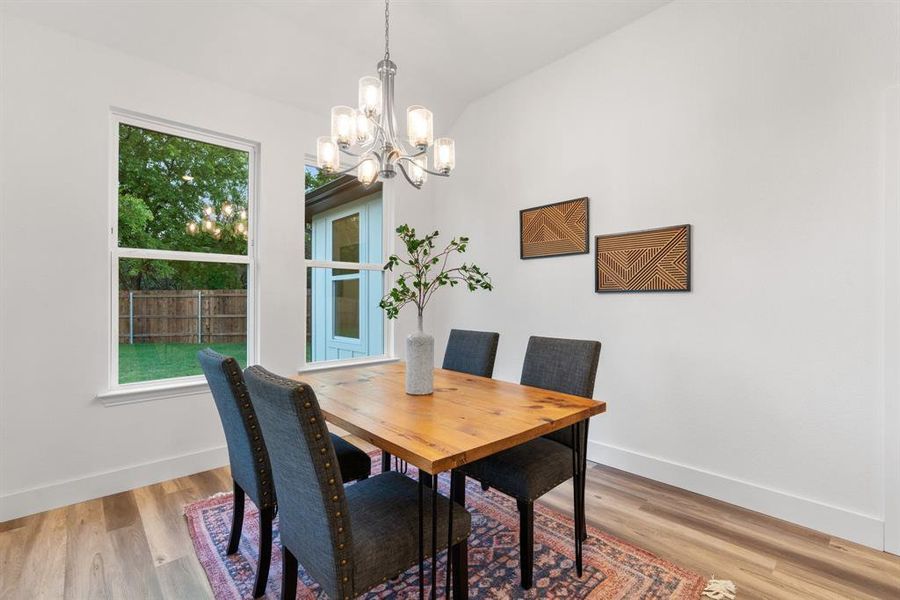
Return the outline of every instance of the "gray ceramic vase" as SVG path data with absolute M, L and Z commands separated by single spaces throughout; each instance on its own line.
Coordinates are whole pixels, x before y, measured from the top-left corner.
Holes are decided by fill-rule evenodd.
M 412 395 L 427 395 L 433 393 L 434 340 L 432 335 L 422 332 L 422 315 L 418 316 L 418 330 L 406 337 L 406 362 L 405 383 L 406 393 Z

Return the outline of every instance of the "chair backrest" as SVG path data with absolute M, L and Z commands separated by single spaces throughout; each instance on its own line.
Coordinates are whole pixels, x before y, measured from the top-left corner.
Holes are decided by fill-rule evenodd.
M 528 343 L 520 383 L 527 385 L 588 398 L 592 398 L 601 347 L 601 343 L 596 341 L 554 338 L 531 336 Z M 571 447 L 572 443 L 570 429 L 566 429 L 543 436 Z
M 452 329 L 448 341 L 442 368 L 484 377 L 492 377 L 499 338 L 499 333 Z
M 276 491 L 278 495 L 279 525 L 282 544 L 292 552 L 310 575 L 319 583 L 330 598 L 352 597 L 353 583 L 352 540 L 349 515 L 337 458 L 314 391 L 308 385 L 272 374 L 260 366 L 252 366 L 244 372 L 248 389 L 270 452 Z
M 225 356 L 208 348 L 198 352 L 198 360 L 205 375 L 221 420 L 226 438 L 232 477 L 249 496 L 259 508 L 269 508 L 275 504 L 275 493 L 268 454 L 239 364 L 234 358 Z

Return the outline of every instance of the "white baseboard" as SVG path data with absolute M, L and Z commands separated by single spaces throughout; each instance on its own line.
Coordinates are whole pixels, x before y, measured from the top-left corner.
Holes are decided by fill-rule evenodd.
M 743 481 L 591 440 L 588 449 L 588 459 L 606 465 L 781 519 L 880 550 L 884 550 L 884 522 L 877 518 L 803 498 Z
M 588 452 L 590 460 L 804 526 L 880 550 L 884 550 L 884 523 L 880 519 L 781 492 L 739 480 L 590 440 Z M 226 447 L 222 446 L 193 453 L 56 483 L 0 496 L 0 522 L 180 477 L 226 465 L 228 460 Z
M 228 464 L 227 447 L 221 446 L 193 453 L 127 467 L 11 493 L 0 497 L 0 522 L 87 500 L 105 496 L 223 466 Z

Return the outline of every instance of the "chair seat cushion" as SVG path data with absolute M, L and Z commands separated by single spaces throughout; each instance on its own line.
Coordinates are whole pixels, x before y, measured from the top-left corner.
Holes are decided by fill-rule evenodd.
M 361 593 L 406 570 L 418 562 L 418 500 L 417 483 L 408 477 L 396 472 L 386 472 L 344 488 L 352 527 L 354 562 L 354 587 L 357 593 Z M 464 507 L 453 503 L 453 543 L 467 539 L 471 526 L 471 517 Z M 438 550 L 447 547 L 448 499 L 439 494 L 437 506 L 438 526 Z M 424 545 L 426 557 L 431 555 L 431 488 L 425 486 L 423 495 L 424 519 Z
M 572 449 L 548 438 L 538 438 L 466 465 L 460 468 L 466 475 L 520 500 L 535 500 L 551 489 L 572 477 Z
M 331 439 L 339 465 L 341 476 L 344 483 L 368 477 L 371 469 L 371 458 L 363 451 L 335 434 L 331 434 Z

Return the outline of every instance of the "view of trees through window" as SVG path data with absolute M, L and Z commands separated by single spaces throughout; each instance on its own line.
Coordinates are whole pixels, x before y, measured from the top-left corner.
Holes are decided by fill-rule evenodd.
M 248 275 L 250 154 L 245 151 L 123 123 L 119 124 L 118 185 L 118 275 L 119 283 L 118 346 L 118 383 L 129 383 L 200 374 L 196 351 L 207 346 L 236 357 L 243 366 L 247 359 L 247 293 Z M 212 263 L 202 257 L 211 253 L 227 256 Z

